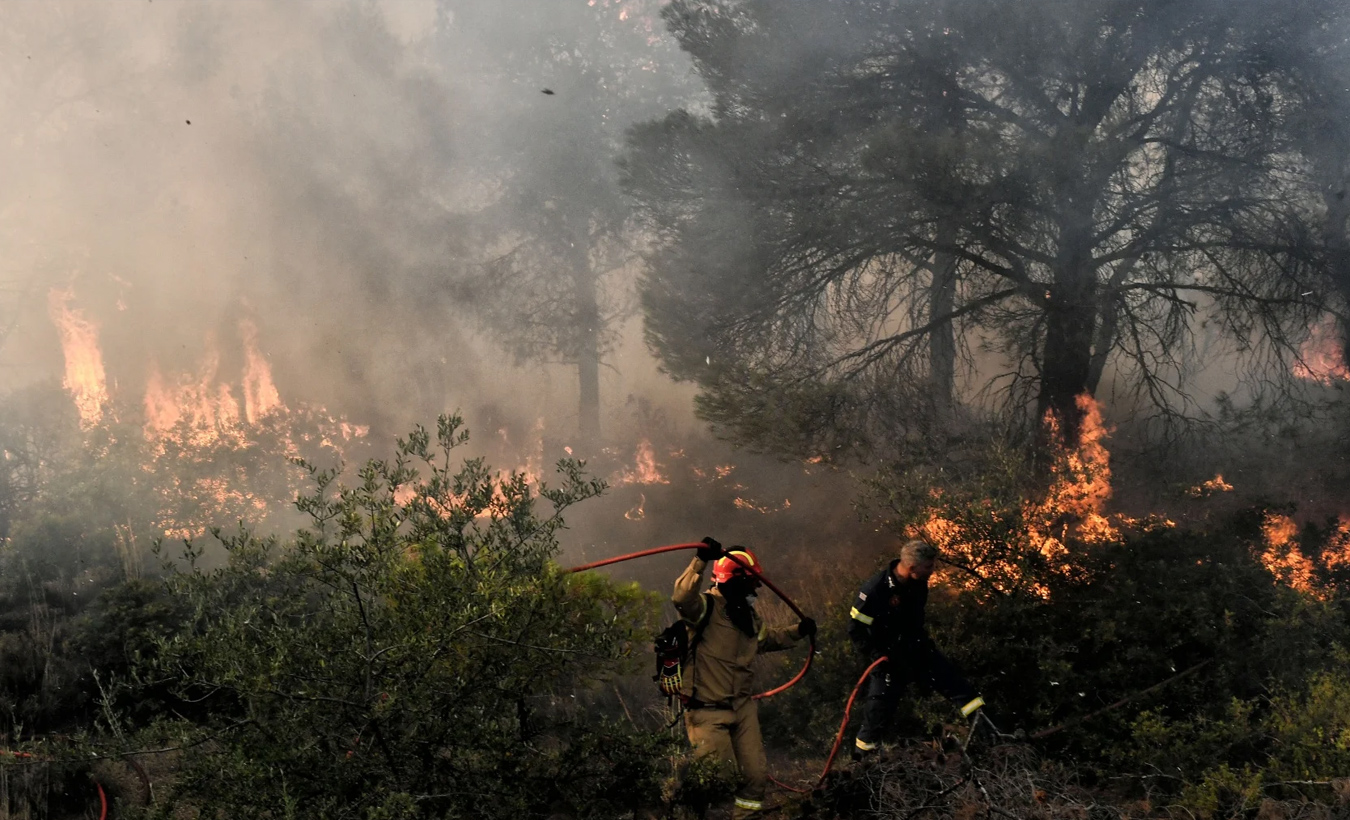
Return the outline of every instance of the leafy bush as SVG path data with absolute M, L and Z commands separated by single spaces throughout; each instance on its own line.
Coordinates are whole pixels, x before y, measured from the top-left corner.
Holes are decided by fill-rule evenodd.
M 573 461 L 560 461 L 561 486 L 538 491 L 552 509 L 543 514 L 523 476 L 495 480 L 479 458 L 451 472 L 452 450 L 466 440 L 458 417 L 442 418 L 433 438 L 421 428 L 401 442 L 394 461 L 370 461 L 360 471 L 357 486 L 339 486 L 336 472 L 310 469 L 316 489 L 298 502 L 312 522 L 285 544 L 241 530 L 219 537 L 229 556 L 224 566 L 208 571 L 195 564 L 201 548 L 190 546 L 186 570 L 168 568 L 170 588 L 191 613 L 188 627 L 165 642 L 148 674 L 176 681 L 179 697 L 211 706 L 206 719 L 169 726 L 184 747 L 178 777 L 155 815 L 167 817 L 189 805 L 205 816 L 316 818 L 519 817 L 566 809 L 578 816 L 609 816 L 628 806 L 659 800 L 664 743 L 656 737 L 581 712 L 587 685 L 621 669 L 654 626 L 655 603 L 635 586 L 616 586 L 596 575 L 565 575 L 551 562 L 564 509 L 603 490 Z
M 89 529 L 82 520 L 67 516 L 47 515 L 15 525 L 10 538 L 0 541 L 0 734 L 12 738 L 56 731 L 66 731 L 89 721 L 95 710 L 96 690 L 90 664 L 77 649 L 83 616 L 97 604 L 101 592 L 122 581 L 122 571 L 108 532 Z

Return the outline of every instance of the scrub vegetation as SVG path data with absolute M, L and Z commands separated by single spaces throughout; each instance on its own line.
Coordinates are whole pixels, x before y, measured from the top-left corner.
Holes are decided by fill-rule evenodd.
M 819 627 L 819 655 L 801 684 L 761 705 L 775 776 L 772 810 L 784 816 L 964 820 L 1327 820 L 1350 813 L 1350 201 L 1350 10 L 1339 0 L 431 0 L 333 4 L 0 5 L 6 187 L 1 193 L 0 381 L 0 820 L 89 817 L 101 789 L 115 818 L 716 818 L 731 790 L 725 772 L 690 764 L 678 719 L 648 680 L 669 577 L 643 586 L 567 565 L 705 535 L 750 546 Z M 848 610 L 859 585 L 914 537 L 941 549 L 927 614 L 933 639 L 978 687 L 1000 732 L 974 736 L 940 699 L 914 691 L 894 744 L 815 783 L 864 663 L 848 649 Z M 765 680 L 785 680 L 800 657 L 759 660 Z M 471 443 L 456 406 L 479 424 Z M 50 379 L 59 345 L 66 378 Z

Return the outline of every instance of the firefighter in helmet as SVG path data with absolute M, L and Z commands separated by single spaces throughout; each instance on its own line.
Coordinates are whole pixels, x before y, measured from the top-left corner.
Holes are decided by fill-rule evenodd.
M 913 540 L 902 545 L 900 557 L 865 582 L 856 596 L 850 615 L 849 636 L 855 648 L 869 663 L 885 655 L 889 659 L 876 668 L 869 677 L 862 725 L 856 737 L 854 755 L 856 759 L 876 750 L 889 729 L 901 695 L 909 683 L 937 691 L 952 701 L 965 718 L 973 718 L 986 702 L 941 653 L 927 634 L 924 621 L 929 579 L 935 567 L 938 549 L 925 541 Z
M 734 546 L 728 552 L 713 538 L 705 538 L 696 555 L 675 584 L 672 600 L 681 617 L 697 634 L 691 640 L 690 674 L 686 675 L 681 688 L 687 733 L 697 758 L 711 757 L 738 765 L 742 783 L 735 796 L 734 818 L 750 818 L 762 810 L 768 778 L 767 762 L 760 731 L 751 664 L 758 652 L 784 650 L 795 641 L 815 635 L 816 623 L 808 617 L 792 627 L 768 629 L 753 607 L 761 566 L 750 549 Z M 712 562 L 712 589 L 700 595 L 704 569 Z

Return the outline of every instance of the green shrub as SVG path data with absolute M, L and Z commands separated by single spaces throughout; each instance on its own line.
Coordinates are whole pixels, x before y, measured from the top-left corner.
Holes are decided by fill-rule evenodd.
M 579 816 L 611 816 L 630 806 L 659 801 L 666 748 L 660 739 L 584 713 L 577 705 L 587 686 L 621 669 L 654 628 L 655 602 L 634 585 L 614 585 L 598 575 L 567 575 L 551 562 L 564 509 L 603 490 L 602 482 L 585 479 L 577 462 L 560 462 L 561 486 L 538 491 L 552 510 L 536 512 L 538 500 L 521 476 L 495 480 L 479 459 L 451 472 L 452 450 L 466 439 L 458 418 L 441 418 L 435 439 L 420 429 L 400 445 L 396 460 L 368 462 L 354 487 L 337 486 L 335 472 L 312 470 L 317 489 L 298 503 L 312 523 L 286 544 L 242 530 L 220 537 L 229 556 L 225 566 L 207 572 L 192 563 L 201 550 L 190 548 L 186 570 L 169 569 L 169 587 L 191 614 L 188 627 L 163 643 L 149 674 L 177 681 L 177 696 L 211 707 L 206 719 L 172 726 L 186 746 L 176 782 L 156 812 L 166 817 L 188 805 L 208 816 L 324 818 L 519 817 L 564 810 Z
M 99 604 L 100 594 L 121 582 L 123 575 L 110 532 L 94 529 L 76 517 L 47 514 L 15 524 L 8 539 L 0 540 L 0 736 L 28 738 L 35 734 L 71 730 L 90 721 L 97 708 L 92 666 L 78 648 L 81 619 Z

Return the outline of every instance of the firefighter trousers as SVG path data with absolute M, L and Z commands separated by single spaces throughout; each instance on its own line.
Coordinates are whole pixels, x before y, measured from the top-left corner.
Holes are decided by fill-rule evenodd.
M 756 816 L 763 808 L 768 778 L 768 765 L 761 734 L 756 701 L 748 699 L 734 709 L 702 708 L 690 709 L 685 712 L 686 730 L 696 758 L 713 757 L 718 760 L 736 764 L 741 778 L 741 786 L 736 792 L 733 820 Z
M 889 734 L 892 721 L 902 694 L 910 683 L 917 683 L 922 690 L 935 690 L 958 705 L 964 704 L 976 696 L 976 691 L 947 659 L 934 650 L 923 661 L 922 665 L 907 665 L 901 662 L 890 661 L 873 672 L 869 678 L 861 728 L 856 737 L 856 746 L 863 751 L 871 751 Z

